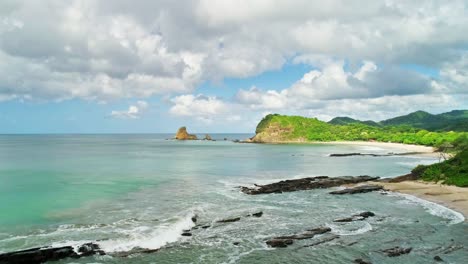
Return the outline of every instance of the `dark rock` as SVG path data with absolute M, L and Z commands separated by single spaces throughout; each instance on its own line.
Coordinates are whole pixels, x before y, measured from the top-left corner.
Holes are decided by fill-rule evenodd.
M 254 213 L 249 216 L 253 216 L 256 217 L 260 217 L 264 214 L 263 213 L 261 210 L 260 212 Z
M 217 223 L 227 223 L 236 222 L 240 220 L 241 218 L 239 217 L 235 217 L 237 218 L 225 219 L 217 221 Z
M 424 153 L 422 152 L 404 152 L 402 153 L 391 153 L 383 154 L 365 153 L 341 153 L 331 154 L 328 156 L 333 157 L 342 157 L 357 156 L 361 156 L 380 157 L 397 156 L 401 156 L 416 155 Z
M 326 233 L 331 231 L 331 228 L 327 227 L 320 227 L 318 228 L 310 229 L 303 233 L 286 236 L 278 236 L 266 241 L 266 244 L 272 247 L 285 247 L 293 243 L 293 240 L 300 240 L 313 238 L 315 235 L 322 234 Z
M 385 254 L 390 257 L 394 257 L 399 256 L 405 254 L 409 254 L 412 250 L 412 248 L 411 247 L 407 248 L 402 248 L 398 246 L 397 247 L 386 249 L 381 251 Z
M 348 222 L 357 221 L 361 221 L 368 218 L 368 217 L 372 217 L 376 215 L 372 212 L 368 211 L 353 215 L 350 217 L 338 219 L 334 220 L 334 222 Z
M 269 240 L 265 243 L 271 247 L 277 247 L 284 248 L 288 246 L 289 245 L 293 244 L 293 240 L 291 239 L 273 239 Z
M 90 256 L 96 254 L 105 255 L 104 251 L 102 251 L 98 245 L 94 243 L 87 243 L 82 245 L 78 248 L 78 252 L 79 252 L 81 256 Z
M 210 227 L 210 225 L 205 225 L 200 228 L 206 229 Z
M 356 156 L 360 156 L 363 154 L 359 153 L 339 153 L 337 154 L 331 154 L 328 156 L 333 157 L 341 157 Z
M 354 262 L 358 264 L 373 264 L 371 262 L 367 261 L 364 260 L 359 258 L 360 259 L 355 259 Z
M 233 242 L 233 245 L 238 246 L 240 243 L 241 242 Z
M 421 177 L 420 176 L 414 173 L 411 173 L 404 175 L 389 179 L 388 182 L 393 183 L 395 183 L 405 181 L 410 181 L 417 180 Z
M 362 185 L 357 187 L 342 189 L 344 190 L 333 191 L 329 193 L 332 194 L 337 195 L 348 194 L 364 193 L 376 191 L 383 190 L 383 186 L 377 185 Z
M 234 143 L 240 143 L 240 140 L 238 139 L 233 140 Z
M 242 192 L 250 195 L 265 194 L 274 193 L 291 192 L 295 191 L 315 189 L 320 188 L 327 188 L 334 187 L 346 184 L 353 184 L 368 181 L 376 180 L 380 177 L 362 176 L 348 176 L 336 177 L 318 176 L 316 177 L 310 177 L 299 179 L 290 180 L 286 180 L 270 184 L 264 185 L 256 185 L 252 188 L 246 187 L 240 187 Z
M 91 243 L 87 243 L 82 245 L 78 249 L 78 253 L 74 251 L 73 247 L 69 246 L 49 248 L 35 248 L 12 252 L 0 254 L 0 264 L 29 264 L 44 263 L 50 261 L 55 261 L 67 258 L 78 258 L 86 256 L 90 256 L 96 254 L 104 255 L 105 253 L 101 250 L 97 244 Z
M 194 215 L 191 219 L 193 223 L 196 223 L 197 221 L 197 215 Z
M 192 236 L 192 233 L 188 232 L 184 232 L 180 235 L 185 236 Z
M 435 256 L 434 259 L 435 261 L 439 262 L 443 262 L 443 259 L 439 256 Z

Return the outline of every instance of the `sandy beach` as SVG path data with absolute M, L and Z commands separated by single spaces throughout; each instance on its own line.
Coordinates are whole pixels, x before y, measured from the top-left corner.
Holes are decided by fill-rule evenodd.
M 437 203 L 463 214 L 466 222 L 468 217 L 468 188 L 459 187 L 419 181 L 404 181 L 396 183 L 380 182 L 371 182 L 374 184 L 382 185 L 386 189 L 396 192 L 412 195 L 422 199 Z
M 332 141 L 330 142 L 312 142 L 315 144 L 326 144 L 349 145 L 355 145 L 364 146 L 379 147 L 391 150 L 395 149 L 394 150 L 410 152 L 433 153 L 435 152 L 434 148 L 429 146 L 418 145 L 408 144 L 396 143 L 382 142 L 360 141 Z

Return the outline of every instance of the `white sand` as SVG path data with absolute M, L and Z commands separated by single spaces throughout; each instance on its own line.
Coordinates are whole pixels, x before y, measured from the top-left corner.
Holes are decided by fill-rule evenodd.
M 312 142 L 315 144 L 326 144 L 349 145 L 355 145 L 364 146 L 379 147 L 387 149 L 402 150 L 409 152 L 414 152 L 433 153 L 435 152 L 434 148 L 429 146 L 417 145 L 406 144 L 398 143 L 376 142 L 364 141 L 332 141 L 330 142 Z

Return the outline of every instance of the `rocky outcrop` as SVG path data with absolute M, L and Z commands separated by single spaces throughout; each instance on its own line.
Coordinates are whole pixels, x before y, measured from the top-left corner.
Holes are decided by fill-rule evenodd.
M 363 153 L 334 153 L 329 155 L 329 157 L 341 157 L 358 156 L 362 156 L 379 157 L 398 156 L 402 156 L 415 155 L 424 154 L 424 152 L 406 152 L 402 153 L 391 153 L 383 154 Z
M 213 141 L 212 137 L 208 134 L 206 134 L 204 138 L 204 140 L 211 141 Z
M 180 140 L 197 140 L 197 136 L 192 134 L 189 134 L 187 131 L 186 127 L 182 127 L 180 128 L 179 128 L 175 136 L 175 139 Z
M 331 231 L 332 230 L 328 227 L 320 227 L 312 229 L 306 231 L 306 232 L 300 234 L 296 234 L 287 236 L 283 236 L 275 237 L 271 239 L 266 241 L 266 244 L 270 246 L 271 247 L 286 247 L 289 245 L 293 244 L 294 239 L 295 240 L 299 240 L 308 239 L 312 238 L 317 235 L 326 233 Z
M 256 185 L 252 188 L 248 187 L 240 187 L 242 192 L 252 195 L 288 192 L 321 188 L 327 188 L 334 187 L 346 184 L 351 184 L 363 182 L 368 181 L 376 180 L 380 177 L 362 176 L 346 176 L 338 177 L 318 176 L 316 177 L 310 177 L 290 180 L 286 180 L 270 184 L 264 185 Z
M 101 250 L 97 244 L 91 243 L 87 243 L 78 247 L 77 253 L 72 246 L 57 247 L 43 248 L 35 248 L 24 250 L 0 254 L 0 264 L 26 264 L 24 263 L 33 264 L 44 263 L 50 261 L 56 261 L 67 258 L 78 258 L 97 254 L 104 255 L 106 254 Z
M 361 221 L 367 219 L 367 218 L 375 216 L 376 215 L 372 212 L 368 211 L 353 215 L 351 217 L 336 219 L 335 218 L 334 222 L 346 222 Z
M 409 254 L 412 250 L 412 248 L 411 247 L 407 248 L 403 248 L 398 246 L 397 247 L 386 249 L 381 251 L 385 254 L 390 257 L 396 257 L 405 254 Z
M 349 194 L 365 193 L 370 192 L 376 191 L 383 190 L 383 186 L 377 185 L 360 185 L 362 186 L 358 186 L 351 188 L 347 188 L 342 190 L 334 191 L 330 192 L 330 194 L 338 195 Z

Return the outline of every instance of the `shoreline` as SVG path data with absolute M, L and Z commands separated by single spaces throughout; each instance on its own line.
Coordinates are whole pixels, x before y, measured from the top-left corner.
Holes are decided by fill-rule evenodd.
M 426 155 L 436 156 L 438 155 L 434 147 L 430 146 L 410 144 L 398 143 L 389 142 L 367 141 L 279 141 L 275 142 L 250 142 L 248 143 L 267 144 L 311 144 L 309 145 L 318 144 L 343 145 L 355 145 L 360 146 L 379 147 L 391 150 L 402 150 L 408 152 L 417 152 Z
M 464 216 L 466 222 L 468 222 L 468 188 L 460 187 L 429 182 L 417 181 L 405 181 L 393 183 L 377 181 L 375 182 L 368 182 L 370 183 L 380 185 L 390 191 L 404 194 L 408 194 L 428 201 L 436 203 L 460 213 Z

